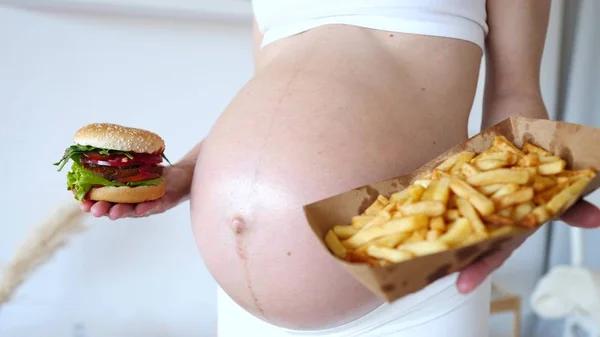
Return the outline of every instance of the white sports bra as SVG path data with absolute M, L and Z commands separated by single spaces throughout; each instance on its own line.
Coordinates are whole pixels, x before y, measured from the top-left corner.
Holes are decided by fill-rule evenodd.
M 386 31 L 436 36 L 460 39 L 475 43 L 483 50 L 488 31 L 486 7 L 486 0 L 253 0 L 253 9 L 258 28 L 263 35 L 262 47 L 277 40 L 306 31 L 315 27 L 330 24 L 345 24 Z

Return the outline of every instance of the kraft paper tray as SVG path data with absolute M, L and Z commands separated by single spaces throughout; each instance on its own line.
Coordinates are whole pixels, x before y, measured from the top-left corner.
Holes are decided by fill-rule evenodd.
M 314 233 L 324 249 L 341 264 L 344 269 L 376 295 L 389 302 L 422 289 L 436 280 L 452 273 L 459 271 L 484 254 L 517 242 L 524 237 L 533 234 L 539 227 L 484 240 L 478 243 L 433 254 L 419 257 L 396 264 L 380 267 L 359 263 L 351 263 L 339 259 L 329 252 L 324 240 L 327 231 L 337 225 L 349 223 L 352 217 L 361 213 L 381 194 L 387 196 L 407 186 L 415 180 L 426 174 L 449 157 L 461 151 L 481 152 L 490 147 L 494 136 L 502 135 L 519 147 L 526 141 L 539 146 L 563 158 L 567 163 L 567 169 L 591 169 L 600 172 L 600 129 L 571 123 L 519 117 L 511 117 L 485 130 L 462 143 L 457 145 L 410 174 L 372 183 L 304 206 L 304 213 Z M 581 198 L 596 190 L 600 185 L 600 174 L 589 183 Z

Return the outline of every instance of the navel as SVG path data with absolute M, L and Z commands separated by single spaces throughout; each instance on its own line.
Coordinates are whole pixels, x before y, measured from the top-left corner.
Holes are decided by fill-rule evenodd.
M 246 248 L 243 239 L 244 233 L 248 232 L 247 231 L 247 226 L 244 220 L 240 217 L 236 217 L 231 220 L 229 225 L 230 229 L 235 236 L 236 248 L 236 252 L 239 258 L 244 262 L 247 258 Z
M 230 228 L 234 234 L 238 237 L 243 235 L 247 230 L 247 226 L 243 218 L 239 217 L 234 217 L 230 223 Z

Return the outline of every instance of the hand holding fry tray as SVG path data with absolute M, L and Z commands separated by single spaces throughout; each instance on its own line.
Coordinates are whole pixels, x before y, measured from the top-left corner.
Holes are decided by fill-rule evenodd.
M 389 302 L 421 289 L 442 277 L 465 268 L 481 256 L 509 246 L 530 235 L 546 222 L 557 218 L 581 198 L 597 188 L 600 184 L 597 173 L 600 168 L 600 148 L 600 130 L 568 123 L 517 117 L 512 117 L 488 129 L 453 148 L 409 175 L 393 178 L 366 186 L 305 206 L 305 212 L 309 223 L 327 251 L 336 258 L 347 271 L 373 292 Z

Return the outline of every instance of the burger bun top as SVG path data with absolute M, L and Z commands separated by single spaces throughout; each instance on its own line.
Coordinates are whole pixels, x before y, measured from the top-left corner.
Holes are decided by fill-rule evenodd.
M 138 153 L 160 154 L 164 151 L 165 145 L 164 141 L 161 137 L 154 133 L 146 130 L 108 123 L 93 123 L 82 127 L 76 133 L 74 137 L 74 142 L 79 145 L 83 145 L 92 146 L 98 148 Z

